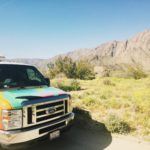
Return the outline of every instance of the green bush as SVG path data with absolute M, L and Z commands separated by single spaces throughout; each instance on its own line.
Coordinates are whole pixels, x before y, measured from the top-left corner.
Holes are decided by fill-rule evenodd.
M 77 91 L 81 89 L 79 82 L 77 80 L 73 80 L 69 83 L 59 82 L 57 82 L 54 86 L 61 89 L 65 91 Z
M 71 85 L 72 89 L 76 91 L 81 90 L 80 84 L 77 80 L 73 80 L 71 83 Z
M 95 78 L 94 70 L 92 65 L 87 61 L 86 60 L 82 60 L 78 62 L 77 61 L 76 75 L 77 78 L 84 80 L 90 80 Z
M 49 76 L 51 79 L 55 77 L 56 76 L 58 71 L 57 71 L 55 67 L 54 69 L 54 65 L 51 63 L 47 64 L 48 71 L 47 76 Z
M 142 68 L 138 66 L 136 67 L 130 67 L 132 66 L 128 67 L 128 71 L 129 75 L 135 79 L 139 79 L 147 77 L 147 75 L 143 70 Z
M 55 62 L 54 64 L 50 63 L 48 65 L 49 72 L 49 76 L 52 78 L 55 78 L 57 75 L 62 73 L 66 75 L 66 77 L 70 78 L 74 78 L 76 73 L 76 66 L 75 62 L 73 62 L 71 58 L 67 57 L 64 58 L 60 57 L 55 61 Z
M 95 78 L 94 69 L 92 65 L 86 61 L 84 60 L 82 60 L 78 62 L 74 62 L 71 58 L 67 57 L 61 58 L 63 57 L 59 57 L 55 62 L 54 64 L 50 63 L 51 64 L 48 64 L 49 71 L 49 75 L 52 79 L 53 78 L 57 76 L 57 74 L 64 73 L 67 78 L 71 78 L 87 80 L 93 79 Z
M 76 63 L 74 62 L 73 61 L 71 58 L 67 57 L 61 58 L 63 57 L 60 57 L 56 60 L 55 65 L 56 67 L 59 72 L 59 73 L 63 73 L 69 78 L 74 78 L 76 73 Z
M 114 133 L 125 134 L 129 133 L 131 130 L 130 126 L 124 121 L 119 117 L 113 114 L 112 114 L 108 116 L 105 122 L 106 126 L 110 132 Z

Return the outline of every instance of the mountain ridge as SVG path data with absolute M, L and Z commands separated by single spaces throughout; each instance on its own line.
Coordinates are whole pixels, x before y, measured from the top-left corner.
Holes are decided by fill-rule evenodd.
M 150 30 L 148 29 L 143 32 L 138 33 L 138 34 L 133 37 L 123 41 L 116 41 L 116 40 L 105 43 L 102 44 L 94 48 L 88 49 L 83 49 L 77 50 L 67 53 L 63 55 L 59 55 L 55 57 L 55 59 L 60 56 L 66 56 L 70 57 L 74 60 L 77 61 L 83 59 L 87 59 L 95 65 L 99 66 L 108 65 L 127 64 L 131 65 L 135 64 L 139 65 L 145 70 L 150 70 Z
M 71 57 L 74 61 L 78 61 L 82 59 L 86 59 L 96 66 L 110 66 L 108 65 L 114 66 L 120 64 L 127 64 L 132 65 L 137 64 L 141 66 L 144 70 L 149 71 L 150 71 L 150 29 L 148 29 L 143 32 L 141 32 L 137 34 L 131 38 L 128 39 L 123 41 L 119 41 L 115 40 L 108 42 L 102 44 L 94 48 L 89 48 L 75 50 L 67 53 L 58 55 L 53 57 L 49 59 L 11 59 L 11 61 L 22 62 L 35 65 L 39 67 L 43 67 L 49 63 L 49 62 L 53 62 L 59 57 L 66 57 L 64 56 Z

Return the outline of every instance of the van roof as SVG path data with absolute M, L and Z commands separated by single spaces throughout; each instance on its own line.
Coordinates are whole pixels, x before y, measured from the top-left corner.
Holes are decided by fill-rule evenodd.
M 23 63 L 11 62 L 2 62 L 4 61 L 0 62 L 0 65 L 21 65 L 30 66 L 34 66 L 32 65 Z

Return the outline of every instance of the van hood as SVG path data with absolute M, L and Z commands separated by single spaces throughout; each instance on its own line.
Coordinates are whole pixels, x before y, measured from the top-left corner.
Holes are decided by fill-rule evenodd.
M 11 105 L 12 109 L 18 109 L 23 107 L 24 106 L 36 103 L 40 103 L 41 102 L 53 100 L 61 98 L 64 98 L 69 96 L 69 94 L 59 89 L 52 87 L 42 87 L 38 88 L 34 88 L 16 89 L 10 89 L 6 91 L 0 91 L 0 102 L 2 103 L 7 101 Z

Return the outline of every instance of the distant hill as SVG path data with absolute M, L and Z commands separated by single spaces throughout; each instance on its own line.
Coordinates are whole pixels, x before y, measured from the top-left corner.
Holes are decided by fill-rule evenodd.
M 114 65 L 121 64 L 138 65 L 142 66 L 144 70 L 146 70 L 150 71 L 150 30 L 147 30 L 143 32 L 138 34 L 132 38 L 124 41 L 114 41 L 102 44 L 101 45 L 91 49 L 81 49 L 73 51 L 63 55 L 61 56 L 67 56 L 72 58 L 72 59 L 77 61 L 81 59 L 87 59 L 95 65 L 98 66 L 109 65 L 113 66 Z M 58 56 L 55 57 L 55 58 L 56 59 Z
M 0 62 L 4 60 L 5 59 L 5 55 L 4 57 L 1 53 L 0 56 Z
M 150 71 L 150 30 L 146 30 L 146 31 L 140 33 L 136 35 L 132 38 L 124 41 L 113 41 L 102 44 L 101 45 L 94 48 L 88 49 L 81 49 L 70 52 L 62 55 L 58 55 L 50 59 L 13 59 L 13 61 L 20 62 L 22 62 L 35 65 L 42 69 L 43 70 L 46 66 L 48 62 L 56 60 L 59 56 L 65 57 L 66 56 L 70 57 L 74 60 L 77 61 L 83 59 L 87 59 L 96 66 L 104 66 L 102 65 L 109 66 L 109 65 L 113 66 L 121 64 L 126 64 L 133 65 L 137 64 L 143 67 L 144 70 Z
M 7 59 L 5 60 L 11 62 L 15 62 L 29 64 L 33 65 L 37 67 L 42 71 L 45 71 L 47 67 L 47 64 L 51 61 L 48 59 L 35 59 L 29 58 L 31 59 L 25 58 L 18 58 L 14 59 Z

